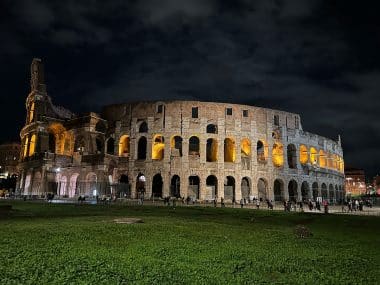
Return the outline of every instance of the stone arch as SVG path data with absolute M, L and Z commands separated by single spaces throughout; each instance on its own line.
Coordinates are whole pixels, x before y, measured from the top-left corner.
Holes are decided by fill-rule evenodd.
M 152 159 L 155 160 L 163 160 L 164 158 L 164 151 L 165 147 L 164 138 L 161 134 L 157 134 L 153 136 L 152 153 Z
M 293 144 L 289 144 L 287 147 L 287 157 L 288 167 L 292 169 L 296 169 L 297 167 L 297 153 L 296 146 Z
M 36 148 L 37 138 L 36 134 L 33 134 L 30 139 L 29 146 L 29 155 L 27 156 L 33 156 L 35 154 Z
M 218 157 L 218 144 L 216 139 L 210 138 L 208 140 L 207 138 L 206 149 L 206 161 L 209 162 L 216 162 Z
M 67 178 L 66 176 L 62 176 L 60 177 L 59 186 L 59 196 L 67 196 Z
M 259 178 L 258 181 L 257 186 L 258 192 L 258 196 L 257 198 L 261 200 L 266 200 L 268 197 L 268 184 L 267 180 L 263 178 Z
M 142 121 L 139 125 L 138 127 L 139 133 L 148 133 L 148 124 L 144 121 Z
M 224 198 L 231 201 L 236 202 L 236 192 L 235 194 L 236 189 L 235 178 L 232 176 L 228 176 L 225 178 L 224 185 Z
M 75 173 L 71 175 L 69 183 L 68 194 L 69 198 L 74 197 L 77 191 L 77 179 L 79 175 L 78 173 Z
M 136 189 L 137 193 L 142 194 L 144 194 L 146 190 L 146 176 L 141 172 L 139 172 L 136 179 Z
M 312 197 L 315 202 L 317 199 L 318 196 L 319 198 L 319 187 L 317 182 L 314 182 L 312 185 Z
M 321 149 L 319 152 L 319 165 L 321 168 L 325 168 L 327 167 L 326 160 L 326 153 Z
M 96 123 L 95 128 L 95 130 L 96 132 L 105 133 L 107 128 L 105 122 L 101 120 L 100 120 Z
M 332 203 L 333 203 L 335 199 L 334 186 L 331 184 L 329 184 L 329 202 Z
M 217 196 L 218 198 L 218 181 L 216 176 L 214 175 L 210 175 L 206 178 L 206 182 L 207 192 L 209 197 L 207 198 L 215 199 Z
M 85 195 L 91 196 L 95 196 L 99 194 L 98 192 L 97 185 L 97 175 L 93 172 L 91 172 L 86 175 L 86 181 L 85 179 L 86 184 L 85 191 Z
M 84 151 L 85 147 L 85 140 L 83 136 L 80 136 L 76 137 L 74 145 L 74 151 Z
M 119 151 L 118 149 L 119 156 L 123 156 L 128 157 L 130 152 L 130 139 L 129 135 L 123 135 L 120 137 L 119 144 Z
M 206 133 L 217 134 L 218 132 L 217 125 L 213 124 L 208 124 L 206 128 Z
M 96 150 L 97 153 L 102 153 L 104 149 L 104 144 L 103 140 L 101 136 L 97 136 L 95 140 Z
M 318 164 L 318 155 L 317 150 L 313 147 L 311 147 L 310 150 L 310 163 L 313 164 Z
M 241 181 L 241 197 L 246 200 L 249 201 L 249 197 L 251 196 L 251 181 L 249 177 L 243 177 Z
M 311 198 L 310 195 L 310 190 L 309 185 L 307 181 L 303 181 L 301 185 L 301 198 L 302 196 L 301 200 L 303 200 L 303 201 Z
M 199 198 L 200 180 L 198 176 L 194 175 L 190 176 L 189 175 L 188 182 L 188 197 L 189 197 L 194 200 Z
M 137 159 L 140 160 L 145 160 L 147 155 L 147 140 L 145 136 L 143 136 L 139 138 L 138 143 Z
M 154 175 L 152 181 L 152 197 L 155 198 L 162 198 L 163 192 L 163 181 L 162 177 L 160 173 Z
M 194 155 L 199 156 L 200 154 L 200 142 L 198 137 L 196 136 L 191 136 L 189 139 L 189 155 Z
M 172 136 L 170 144 L 171 146 L 171 155 L 175 157 L 182 157 L 182 141 L 183 141 L 181 136 L 175 135 L 176 136 Z
M 299 158 L 300 163 L 304 165 L 305 164 L 309 161 L 308 150 L 308 148 L 306 146 L 301 144 L 299 150 L 300 160 Z
M 225 138 L 224 143 L 224 162 L 234 162 L 236 157 L 235 145 L 235 141 L 231 138 Z
M 276 179 L 275 178 L 273 187 L 274 191 L 274 201 L 278 202 L 286 200 L 285 199 L 284 184 L 283 180 L 279 179 Z
M 31 193 L 31 175 L 32 174 L 28 173 L 25 178 L 24 191 L 24 195 L 30 195 Z
M 181 197 L 180 184 L 180 177 L 177 175 L 173 175 L 171 179 L 170 190 L 170 195 L 171 197 L 175 197 L 177 198 Z
M 257 161 L 262 163 L 267 161 L 267 157 L 268 153 L 267 152 L 267 148 L 265 142 L 261 140 L 260 140 L 258 141 L 257 142 L 256 149 L 257 157 Z
M 328 194 L 327 185 L 324 183 L 322 183 L 321 188 L 321 195 L 323 200 L 327 200 L 328 198 Z
M 41 172 L 38 171 L 34 173 L 33 181 L 32 186 L 32 195 L 37 195 L 41 193 L 42 179 L 42 177 Z
M 114 155 L 115 153 L 115 140 L 111 137 L 107 139 L 107 143 L 106 144 L 107 148 L 106 150 L 107 154 L 109 154 Z
M 282 143 L 278 142 L 277 142 L 273 144 L 272 155 L 272 161 L 274 166 L 277 167 L 282 167 L 284 163 L 284 158 L 283 147 Z
M 292 179 L 292 180 L 289 181 L 288 186 L 289 201 L 297 201 L 298 199 L 298 185 L 296 181 Z

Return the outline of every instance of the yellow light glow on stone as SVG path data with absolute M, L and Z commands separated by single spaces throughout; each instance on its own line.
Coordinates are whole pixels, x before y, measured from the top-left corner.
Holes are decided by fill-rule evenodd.
M 308 161 L 308 150 L 306 146 L 304 145 L 300 145 L 300 163 L 302 164 L 306 164 Z
M 283 145 L 280 143 L 276 143 L 273 145 L 272 154 L 272 161 L 274 166 L 279 167 L 283 166 L 284 162 L 284 160 Z

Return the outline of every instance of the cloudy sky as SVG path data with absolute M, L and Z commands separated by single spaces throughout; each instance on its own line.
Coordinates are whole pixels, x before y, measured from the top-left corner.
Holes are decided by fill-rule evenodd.
M 232 1 L 202 0 L 130 0 L 96 1 L 2 0 L 0 4 L 0 27 L 1 43 L 0 47 L 1 117 L 3 131 L 0 135 L 0 142 L 16 140 L 25 119 L 25 99 L 29 91 L 30 65 L 33 56 L 42 58 L 45 65 L 48 92 L 54 102 L 78 113 L 91 110 L 97 111 L 105 104 L 140 100 L 187 99 L 240 103 L 284 110 L 301 114 L 304 130 L 335 139 L 341 134 L 345 155 L 346 164 L 364 168 L 370 177 L 380 172 L 380 126 L 378 119 L 380 108 L 380 18 L 378 14 L 380 4 L 369 6 L 359 1 L 315 0 L 236 0 Z

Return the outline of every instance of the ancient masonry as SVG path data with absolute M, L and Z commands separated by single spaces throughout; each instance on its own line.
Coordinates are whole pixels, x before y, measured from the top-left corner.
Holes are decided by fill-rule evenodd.
M 20 133 L 22 145 L 19 173 L 18 189 L 21 194 L 41 196 L 51 193 L 65 197 L 108 195 L 120 197 L 136 197 L 142 193 L 146 198 L 174 196 L 202 200 L 221 199 L 229 200 L 256 197 L 278 201 L 286 199 L 297 200 L 321 197 L 332 202 L 339 201 L 344 195 L 343 153 L 340 140 L 336 141 L 303 131 L 299 114 L 238 104 L 191 101 L 171 101 L 139 102 L 106 106 L 101 114 L 91 113 L 83 115 L 76 115 L 66 109 L 54 106 L 47 93 L 41 59 L 33 59 L 31 67 L 31 91 L 26 101 L 27 116 L 25 125 Z

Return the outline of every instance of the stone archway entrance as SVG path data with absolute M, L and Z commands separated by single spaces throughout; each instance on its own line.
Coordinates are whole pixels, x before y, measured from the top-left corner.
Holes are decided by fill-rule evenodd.
M 263 201 L 267 199 L 267 189 L 268 185 L 266 180 L 264 178 L 260 178 L 258 181 L 257 187 L 258 189 L 258 196 L 257 198 L 261 201 Z
M 228 176 L 225 178 L 224 185 L 224 197 L 226 200 L 230 200 L 234 202 L 236 198 L 235 191 L 235 181 L 234 177 L 230 176 Z
M 163 182 L 161 174 L 157 174 L 153 176 L 152 185 L 152 197 L 155 198 L 162 198 L 162 194 L 163 194 L 162 190 L 163 186 Z
M 170 196 L 173 197 L 179 198 L 181 196 L 180 193 L 180 177 L 178 175 L 174 175 L 171 180 L 170 191 Z
M 218 182 L 216 177 L 217 176 L 211 175 L 207 177 L 206 181 L 207 193 L 205 199 L 216 199 L 214 198 L 218 196 L 218 188 L 217 190 Z

